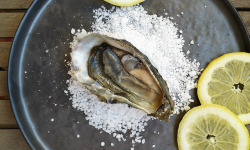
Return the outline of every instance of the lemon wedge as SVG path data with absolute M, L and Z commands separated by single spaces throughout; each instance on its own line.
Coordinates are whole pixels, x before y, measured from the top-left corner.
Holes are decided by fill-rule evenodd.
M 250 54 L 242 52 L 237 52 L 233 53 L 226 54 L 212 61 L 203 72 L 198 82 L 198 87 L 197 91 L 201 104 L 216 104 L 221 105 L 229 109 L 234 113 L 241 119 L 244 124 L 250 124 Z
M 222 106 L 214 104 L 208 104 L 206 105 L 202 105 L 194 108 L 187 112 L 183 118 L 179 126 L 178 133 L 178 146 L 180 150 L 249 150 L 249 134 L 247 129 L 241 121 L 236 115 L 226 108 Z
M 131 6 L 142 2 L 145 0 L 105 0 L 105 1 L 114 5 L 121 6 Z

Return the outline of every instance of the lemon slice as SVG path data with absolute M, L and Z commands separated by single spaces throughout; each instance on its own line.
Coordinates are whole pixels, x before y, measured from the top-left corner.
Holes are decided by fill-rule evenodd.
M 142 2 L 145 0 L 105 0 L 105 1 L 114 5 L 121 6 L 131 6 Z
M 203 105 L 194 108 L 187 113 L 182 120 L 179 126 L 178 133 L 178 146 L 180 150 L 249 150 L 249 134 L 247 129 L 241 121 L 236 115 L 226 108 L 219 105 L 213 104 L 206 104 L 208 105 Z
M 234 113 L 241 119 L 244 124 L 250 124 L 250 53 L 238 52 L 236 53 L 232 53 L 226 54 L 212 61 L 203 72 L 198 82 L 198 96 L 200 100 L 201 104 L 218 104 L 223 106 L 229 109 Z

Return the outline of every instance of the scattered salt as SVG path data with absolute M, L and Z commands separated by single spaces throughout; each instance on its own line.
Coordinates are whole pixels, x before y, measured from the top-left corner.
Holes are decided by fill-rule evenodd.
M 71 34 L 75 34 L 75 29 L 72 28 L 71 30 Z
M 190 40 L 190 44 L 194 44 L 194 43 L 193 39 L 191 42 Z
M 55 121 L 54 120 L 54 118 L 51 118 L 51 122 Z
M 155 148 L 155 145 L 152 145 L 153 148 Z
M 101 146 L 105 146 L 105 143 L 103 142 L 101 142 Z
M 77 134 L 77 138 L 80 138 L 80 136 L 81 135 Z
M 142 139 L 142 144 L 144 144 L 145 143 L 145 139 Z
M 68 91 L 66 90 L 63 91 L 65 92 L 63 93 L 68 94 Z
M 111 142 L 111 146 L 114 146 L 113 142 L 112 144 Z

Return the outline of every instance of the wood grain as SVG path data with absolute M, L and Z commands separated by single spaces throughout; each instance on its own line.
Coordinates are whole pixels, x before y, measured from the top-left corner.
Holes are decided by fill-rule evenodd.
M 20 12 L 18 13 L 0 13 L 0 37 L 14 37 L 16 31 L 19 24 L 21 20 L 24 15 L 24 13 Z
M 30 4 L 34 1 L 32 0 L 0 0 L 0 9 L 25 9 L 29 8 Z
M 18 128 L 18 126 L 13 113 L 11 106 L 10 100 L 0 100 L 0 127 L 1 129 L 6 128 Z
M 0 150 L 14 150 L 18 149 L 23 150 L 31 150 L 24 138 L 19 129 L 12 129 L 18 127 L 12 111 L 11 106 L 9 99 L 7 85 L 7 71 L 0 71 Z M 22 9 L 28 9 L 31 4 L 33 0 L 0 0 L 0 36 L 1 38 L 10 37 L 14 37 L 17 28 L 24 14 L 24 13 L 17 10 Z M 0 68 L 8 68 L 8 60 L 11 42 L 0 42 Z M 240 10 L 250 10 L 250 0 L 231 0 L 234 6 Z M 246 25 L 250 34 L 250 11 L 239 11 L 242 18 Z M 12 14 L 11 12 L 4 9 L 12 9 Z M 6 12 L 2 14 L 1 12 Z
M 9 99 L 8 89 L 7 82 L 7 71 L 0 71 L 0 99 Z
M 0 13 L 0 20 L 6 20 L 4 21 L 0 21 L 0 37 L 14 37 L 15 33 L 20 22 L 24 14 L 25 13 Z M 240 15 L 241 14 L 243 19 L 245 22 L 249 22 L 250 20 L 250 16 L 249 18 L 250 12 L 250 11 L 240 11 Z M 248 27 L 249 31 L 250 31 L 250 30 Z
M 248 30 L 249 35 L 250 33 L 250 11 L 239 11 L 239 13 L 243 20 Z
M 250 0 L 231 0 L 232 4 L 237 8 L 250 8 Z
M 30 148 L 24 138 L 19 129 L 0 129 L 0 149 L 3 150 L 30 150 Z
M 10 51 L 11 46 L 11 42 L 0 42 L 0 68 L 7 68 L 8 64 L 9 53 Z
M 34 0 L 0 0 L 0 9 L 28 9 L 29 7 L 33 1 Z M 250 6 L 250 0 L 231 0 L 231 1 L 237 9 L 238 8 L 249 8 Z

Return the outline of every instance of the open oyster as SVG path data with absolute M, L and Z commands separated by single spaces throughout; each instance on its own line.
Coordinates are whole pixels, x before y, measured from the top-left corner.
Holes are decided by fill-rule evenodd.
M 80 40 L 79 40 L 77 45 L 73 48 L 72 55 L 72 64 L 74 69 L 73 72 L 78 81 L 82 83 L 87 87 L 89 91 L 98 96 L 100 100 L 109 103 L 125 103 L 144 111 L 148 114 L 156 117 L 167 122 L 169 119 L 169 115 L 173 113 L 174 105 L 169 94 L 167 83 L 165 81 L 158 72 L 156 68 L 152 65 L 147 57 L 127 41 L 114 39 L 107 36 L 93 33 L 88 35 Z

